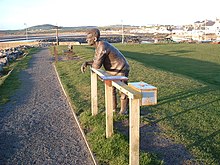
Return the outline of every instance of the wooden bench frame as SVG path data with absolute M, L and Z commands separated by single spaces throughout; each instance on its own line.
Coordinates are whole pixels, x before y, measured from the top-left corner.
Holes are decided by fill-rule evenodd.
M 100 69 L 97 69 L 91 68 L 91 107 L 92 115 L 94 116 L 98 114 L 98 109 L 97 80 L 98 76 L 104 81 L 105 87 L 105 97 L 106 119 L 106 137 L 108 138 L 112 136 L 113 132 L 113 87 L 117 88 L 120 91 L 127 95 L 129 99 L 129 164 L 132 165 L 139 165 L 139 146 L 140 132 L 139 128 L 140 124 L 140 101 L 141 97 L 142 97 L 140 92 L 136 91 L 120 80 L 127 80 L 128 78 L 124 76 L 112 76 L 108 74 L 104 71 Z

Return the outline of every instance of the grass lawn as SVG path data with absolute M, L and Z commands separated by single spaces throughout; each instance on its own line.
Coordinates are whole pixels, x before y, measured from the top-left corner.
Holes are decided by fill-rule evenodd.
M 193 155 L 193 159 L 189 160 L 184 163 L 211 164 L 219 164 L 220 160 L 220 86 L 220 45 L 204 44 L 136 44 L 132 45 L 128 44 L 116 44 L 115 46 L 122 51 L 130 63 L 131 69 L 129 80 L 130 82 L 137 81 L 143 81 L 158 87 L 158 105 L 147 107 L 141 107 L 141 111 L 145 114 L 141 116 L 142 125 L 149 126 L 156 123 L 162 131 L 159 135 L 173 140 L 174 143 L 181 144 Z M 99 81 L 99 109 L 100 113 L 95 117 L 91 117 L 90 100 L 90 75 L 89 68 L 85 74 L 81 74 L 80 67 L 84 61 L 92 59 L 94 54 L 94 49 L 88 46 L 74 46 L 75 55 L 79 56 L 81 59 L 69 61 L 58 62 L 56 65 L 63 84 L 71 99 L 91 147 L 100 164 L 128 164 L 128 137 L 116 129 L 113 138 L 105 139 L 104 89 L 103 83 Z M 164 164 L 160 159 L 160 155 L 144 151 L 140 155 L 140 164 Z M 114 115 L 114 122 L 127 120 L 128 116 L 122 116 Z M 59 46 L 59 55 L 63 49 L 67 49 L 67 47 Z

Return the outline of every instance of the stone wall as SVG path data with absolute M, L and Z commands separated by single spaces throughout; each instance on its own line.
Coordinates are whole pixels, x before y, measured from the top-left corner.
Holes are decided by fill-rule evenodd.
M 24 55 L 25 51 L 25 49 L 29 48 L 31 46 L 20 46 L 11 48 L 7 49 L 4 49 L 0 50 L 0 77 L 4 75 L 4 68 L 12 62 Z

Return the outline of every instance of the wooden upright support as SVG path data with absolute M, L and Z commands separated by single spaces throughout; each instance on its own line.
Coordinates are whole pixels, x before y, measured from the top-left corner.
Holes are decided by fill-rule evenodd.
M 140 133 L 139 129 L 140 121 L 140 100 L 142 97 L 141 92 L 135 90 L 130 87 L 121 81 L 122 80 L 127 80 L 127 77 L 121 76 L 112 76 L 103 71 L 99 69 L 97 69 L 91 68 L 91 89 L 92 115 L 96 115 L 98 113 L 97 92 L 97 74 L 105 83 L 105 96 L 106 118 L 106 137 L 108 138 L 112 136 L 113 132 L 113 87 L 117 88 L 119 90 L 128 96 L 129 100 L 129 142 L 129 165 L 139 165 L 139 143 Z
M 113 132 L 113 92 L 112 81 L 108 80 L 106 81 L 105 82 L 105 99 L 106 115 L 106 138 L 108 138 L 112 136 Z
M 91 104 L 92 116 L 94 116 L 98 114 L 98 103 L 97 88 L 97 74 L 91 70 Z
M 54 46 L 54 52 L 55 62 L 58 62 L 58 53 L 57 48 L 58 47 Z
M 129 99 L 129 142 L 129 156 L 130 154 L 129 161 L 129 165 L 139 165 L 139 138 L 140 134 L 139 130 L 140 120 L 140 99 Z

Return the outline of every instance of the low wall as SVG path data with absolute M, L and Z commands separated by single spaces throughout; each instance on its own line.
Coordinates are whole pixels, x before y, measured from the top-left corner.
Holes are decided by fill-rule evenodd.
M 80 42 L 74 42 L 76 41 L 72 42 L 59 42 L 59 45 L 81 45 Z
M 38 42 L 0 42 L 0 49 L 8 49 L 13 47 L 17 47 L 21 45 L 26 45 L 30 46 L 37 45 L 40 43 Z

